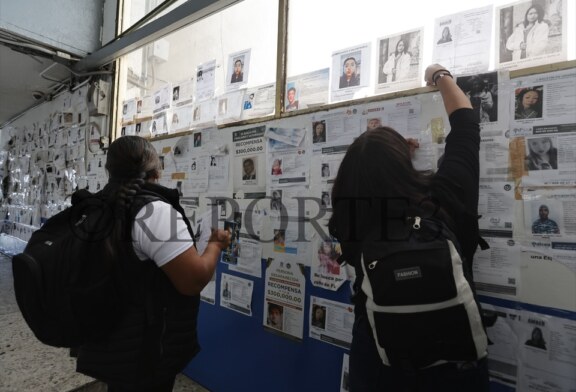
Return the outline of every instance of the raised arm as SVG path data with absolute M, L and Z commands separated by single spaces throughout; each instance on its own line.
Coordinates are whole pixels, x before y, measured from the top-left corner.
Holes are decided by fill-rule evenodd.
M 473 109 L 469 99 L 456 83 L 448 70 L 441 65 L 437 64 L 432 65 L 428 66 L 425 72 L 425 79 L 428 86 L 436 86 L 439 90 L 442 96 L 445 108 L 448 115 L 461 108 L 468 108 Z

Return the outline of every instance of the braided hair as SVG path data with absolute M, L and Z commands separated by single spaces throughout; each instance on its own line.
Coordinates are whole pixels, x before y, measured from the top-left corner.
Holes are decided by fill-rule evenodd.
M 139 193 L 145 182 L 157 179 L 160 175 L 161 165 L 160 159 L 155 149 L 149 141 L 139 136 L 124 136 L 115 140 L 108 149 L 105 167 L 109 175 L 109 182 L 106 189 L 109 195 L 110 206 L 114 209 L 114 214 L 116 218 L 115 227 L 106 245 L 109 254 L 113 257 L 124 248 L 120 243 L 130 238 L 131 225 L 127 224 L 131 204 L 135 195 Z

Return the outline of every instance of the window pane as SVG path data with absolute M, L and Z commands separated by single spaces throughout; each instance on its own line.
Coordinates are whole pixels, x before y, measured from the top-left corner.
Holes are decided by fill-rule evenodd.
M 121 58 L 119 102 L 126 102 L 135 98 L 151 97 L 163 88 L 180 86 L 179 93 L 187 94 L 192 91 L 194 105 L 201 100 L 197 75 L 198 66 L 215 60 L 212 101 L 210 110 L 216 110 L 219 97 L 234 91 L 238 94 L 266 85 L 272 85 L 267 91 L 273 104 L 275 92 L 277 39 L 278 1 L 264 0 L 245 0 L 216 14 L 201 20 L 152 43 Z M 244 63 L 244 79 L 232 84 L 233 62 L 240 57 Z M 124 108 L 121 104 L 118 112 L 120 122 L 124 116 L 124 123 L 133 119 L 131 107 L 128 108 L 128 115 L 122 112 Z M 171 103 L 167 102 L 168 106 L 179 106 Z
M 387 92 L 381 85 L 413 76 L 413 84 L 399 85 L 394 91 L 424 86 L 423 71 L 432 61 L 434 52 L 440 43 L 439 18 L 483 8 L 488 15 L 485 34 L 479 39 L 486 48 L 475 47 L 478 56 L 483 55 L 488 70 L 495 70 L 495 44 L 499 44 L 494 37 L 499 30 L 501 2 L 495 4 L 494 0 L 454 1 L 430 2 L 411 0 L 390 3 L 385 1 L 357 0 L 353 2 L 342 0 L 333 0 L 328 4 L 320 1 L 300 0 L 290 0 L 288 21 L 287 76 L 288 87 L 299 84 L 298 76 L 323 69 L 330 74 L 329 79 L 330 84 L 325 99 L 334 102 L 340 100 L 365 97 Z M 564 22 L 568 29 L 565 37 L 568 41 L 567 59 L 574 59 L 574 2 L 564 1 L 567 11 Z M 561 1 L 535 0 L 534 3 L 541 3 L 552 26 L 560 15 Z M 397 46 L 406 46 L 412 57 L 406 59 L 406 74 L 402 74 L 403 59 L 398 56 L 395 66 L 385 69 L 385 65 L 391 54 L 396 52 Z M 350 57 L 354 58 L 357 78 L 343 78 L 345 71 L 344 62 Z M 519 23 L 531 1 L 525 0 L 515 10 L 515 24 Z M 352 87 L 352 93 L 344 97 L 338 96 L 338 89 Z M 463 24 L 470 36 L 476 34 L 473 23 Z M 550 33 L 549 46 L 552 51 L 553 43 L 562 39 Z M 546 63 L 546 59 L 542 58 L 540 63 Z M 458 56 L 463 55 L 459 48 Z M 560 57 L 553 61 L 562 61 Z
M 123 3 L 122 22 L 121 31 L 123 32 L 129 28 L 165 1 L 166 0 L 124 0 Z M 178 0 L 164 10 L 158 15 L 151 19 L 150 21 L 154 20 L 176 8 L 188 0 Z

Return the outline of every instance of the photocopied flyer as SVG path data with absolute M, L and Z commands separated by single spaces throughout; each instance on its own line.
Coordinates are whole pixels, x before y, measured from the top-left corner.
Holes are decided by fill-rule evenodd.
M 480 176 L 481 180 L 499 181 L 505 181 L 512 178 L 512 173 L 509 166 L 509 139 L 504 136 L 482 136 L 481 140 L 479 157 L 480 159 Z
M 240 251 L 235 265 L 229 265 L 229 270 L 243 273 L 260 278 L 262 277 L 261 259 L 262 253 L 262 246 L 259 240 L 251 237 L 240 232 L 239 243 Z
M 370 43 L 365 43 L 360 45 L 343 49 L 335 52 L 332 55 L 331 97 L 331 102 L 335 102 L 355 98 L 362 87 L 368 86 L 370 80 L 371 68 L 371 47 Z
M 510 128 L 512 132 L 511 136 L 530 134 L 544 136 L 575 131 L 576 113 L 573 109 L 576 105 L 576 69 L 571 69 L 517 78 L 512 80 L 510 102 L 510 108 L 514 112 Z
M 273 114 L 275 109 L 275 101 L 276 85 L 273 83 L 245 90 L 242 106 L 243 111 L 242 116 L 243 119 L 248 119 L 257 117 L 261 117 Z
M 501 182 L 481 182 L 479 188 L 480 190 L 478 203 L 479 225 L 480 230 L 491 231 L 496 231 L 512 233 L 513 225 L 513 209 L 515 197 L 514 190 L 514 184 L 511 182 Z
M 286 89 L 285 110 L 289 111 L 319 106 L 327 104 L 328 100 L 329 78 L 329 68 L 326 68 L 304 74 L 291 77 L 287 79 Z
M 347 146 L 360 134 L 360 118 L 358 110 L 354 109 L 337 109 L 326 113 L 315 114 L 312 118 L 312 142 L 314 151 L 319 151 L 328 146 L 342 145 Z
M 349 349 L 352 341 L 352 328 L 354 321 L 354 305 L 334 301 L 314 296 L 310 296 L 310 327 L 309 331 L 310 337 L 328 343 L 341 347 Z
M 252 312 L 253 282 L 250 280 L 233 275 L 222 273 L 221 275 L 220 288 L 220 306 L 248 316 L 252 316 Z
M 303 333 L 305 294 L 305 281 L 304 266 L 298 263 L 283 260 L 281 257 L 274 259 L 268 259 L 266 264 L 265 291 L 264 298 L 265 304 L 264 308 L 263 323 L 264 327 L 270 330 L 301 340 L 303 337 Z
M 156 113 L 163 110 L 170 108 L 172 99 L 173 92 L 171 84 L 167 83 L 154 92 L 153 99 L 153 112 Z
M 549 127 L 534 127 L 534 131 L 545 130 L 552 130 L 551 133 L 544 132 L 538 135 L 516 137 L 510 140 L 509 148 L 510 154 L 510 170 L 515 178 L 521 178 L 523 186 L 552 185 L 575 185 L 576 169 L 576 123 L 570 125 Z
M 537 3 L 530 1 L 519 1 L 496 8 L 495 16 L 497 21 L 496 26 L 496 68 L 502 68 L 513 69 L 524 68 L 566 60 L 567 50 L 567 29 L 568 21 L 567 16 L 568 0 L 556 0 Z M 529 26 L 529 32 L 524 30 Z
M 419 87 L 422 85 L 422 51 L 423 53 L 422 41 L 424 33 L 424 28 L 408 31 L 389 36 L 383 37 L 377 39 L 378 51 L 378 60 L 376 94 L 379 94 Z
M 528 190 L 522 193 L 524 218 L 524 235 L 530 239 L 530 236 L 537 237 L 566 238 L 564 239 L 576 240 L 576 222 L 574 219 L 576 208 L 576 196 L 570 188 L 558 188 L 550 190 L 536 190 L 532 191 Z
M 488 337 L 493 344 L 488 346 L 488 365 L 490 378 L 499 383 L 511 387 L 516 388 L 518 372 L 518 360 L 517 355 L 519 344 L 519 339 L 516 331 L 520 320 L 520 312 L 519 310 L 502 307 L 486 303 L 481 303 L 483 309 L 495 312 L 498 316 L 494 325 L 486 330 Z
M 185 80 L 172 85 L 172 107 L 180 106 L 192 103 L 194 97 L 193 92 L 193 84 L 192 80 Z
M 267 183 L 273 186 L 307 185 L 309 182 L 310 160 L 310 154 L 308 149 L 295 147 L 273 152 L 269 146 L 268 151 Z M 287 144 L 269 139 L 269 145 L 272 143 L 276 145 L 281 144 L 289 146 Z
M 518 378 L 518 391 L 541 391 L 550 392 L 571 391 L 575 390 L 576 382 L 576 339 L 576 321 L 527 311 L 522 311 L 521 316 L 521 321 L 518 326 L 520 363 Z
M 521 284 L 520 275 L 520 245 L 511 238 L 512 233 L 507 237 L 483 237 L 486 242 L 490 245 L 490 248 L 485 250 L 478 250 L 475 254 L 473 268 L 475 286 L 479 293 L 499 297 L 511 299 L 516 299 L 519 294 L 519 288 Z
M 264 136 L 266 126 L 260 126 L 232 132 L 232 136 L 234 165 L 232 165 L 234 186 L 234 192 L 244 191 L 244 193 L 256 193 L 262 196 L 265 192 L 266 164 L 265 150 L 266 142 Z
M 279 219 L 271 218 L 270 222 L 272 229 L 272 235 L 267 236 L 273 238 L 272 251 L 268 256 L 274 258 L 279 257 L 285 260 L 302 263 L 307 266 L 310 264 L 310 255 L 312 247 L 312 238 L 314 234 L 306 219 L 301 217 L 291 217 L 287 219 Z
M 510 89 L 501 87 L 510 85 L 508 71 L 479 73 L 465 76 L 459 76 L 455 79 L 458 85 L 470 100 L 475 120 L 479 122 L 481 131 L 481 136 L 502 136 L 508 128 L 510 121 L 510 110 L 509 101 Z
M 349 355 L 345 353 L 343 355 L 342 371 L 341 376 L 341 381 L 340 392 L 348 392 L 350 388 L 349 387 Z
M 470 74 L 488 71 L 492 28 L 493 12 L 493 6 L 486 7 L 478 8 L 455 14 L 444 16 L 435 20 L 433 55 L 432 63 L 442 64 L 455 75 Z
M 198 65 L 196 72 L 196 100 L 199 101 L 209 100 L 209 99 L 213 98 L 215 89 L 215 79 L 216 59 L 208 62 Z

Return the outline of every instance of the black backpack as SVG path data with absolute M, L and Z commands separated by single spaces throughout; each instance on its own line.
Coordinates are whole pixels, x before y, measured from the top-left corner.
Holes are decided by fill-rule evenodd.
M 45 344 L 58 347 L 76 347 L 104 336 L 117 324 L 125 305 L 120 268 L 106 253 L 106 240 L 111 234 L 116 221 L 113 207 L 106 200 L 102 193 L 92 194 L 83 190 L 75 193 L 72 199 L 72 206 L 47 220 L 41 228 L 33 233 L 23 253 L 14 256 L 12 262 L 16 300 L 25 320 L 37 338 Z
M 412 370 L 420 369 L 444 361 L 475 361 L 486 355 L 487 339 L 480 311 L 470 284 L 465 275 L 456 237 L 442 222 L 432 218 L 422 218 L 417 216 L 406 220 L 404 239 L 393 241 L 377 239 L 363 243 L 361 265 L 363 276 L 361 287 L 367 297 L 366 306 L 368 317 L 381 359 L 385 365 Z

